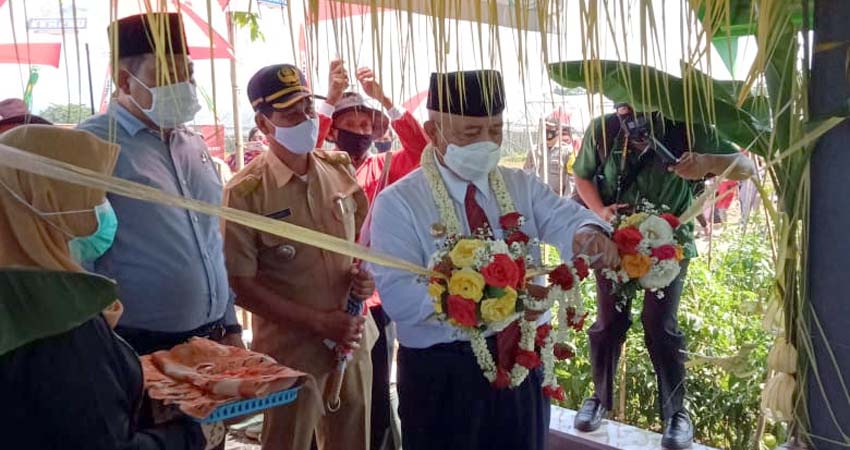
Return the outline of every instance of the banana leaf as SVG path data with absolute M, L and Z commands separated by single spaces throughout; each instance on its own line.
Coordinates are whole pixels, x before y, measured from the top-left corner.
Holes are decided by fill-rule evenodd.
M 660 111 L 664 117 L 694 125 L 714 127 L 722 137 L 760 154 L 771 131 L 764 121 L 745 109 L 736 105 L 737 92 L 741 87 L 741 83 L 715 80 L 693 68 L 684 71 L 685 79 L 677 77 L 649 66 L 606 60 L 588 60 L 553 63 L 549 66 L 550 78 L 565 88 L 581 87 L 595 94 L 601 94 L 616 102 L 629 102 L 637 111 Z M 758 99 L 754 98 L 747 104 L 758 105 Z

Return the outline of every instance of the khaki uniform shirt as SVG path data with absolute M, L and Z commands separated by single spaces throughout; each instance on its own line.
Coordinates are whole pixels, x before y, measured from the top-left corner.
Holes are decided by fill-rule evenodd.
M 275 218 L 288 208 L 290 215 L 280 220 L 354 242 L 368 208 L 366 196 L 357 184 L 349 157 L 346 153 L 315 150 L 309 156 L 308 171 L 305 182 L 270 151 L 257 157 L 231 180 L 225 188 L 224 201 L 226 206 Z M 225 225 L 225 253 L 229 276 L 254 277 L 262 284 L 288 300 L 323 311 L 345 308 L 349 293 L 352 258 L 333 253 L 227 221 Z M 256 315 L 253 321 L 254 349 L 273 356 L 283 364 L 317 375 L 331 371 L 335 365 L 335 353 L 324 344 L 324 338 L 311 333 L 307 328 L 289 323 L 279 324 Z M 377 329 L 369 316 L 360 352 L 369 352 L 377 337 Z
M 567 196 L 571 195 L 572 189 L 568 164 L 572 155 L 572 148 L 566 145 L 560 147 L 556 146 L 546 150 L 548 175 L 547 180 L 549 187 L 557 194 L 563 196 Z M 528 152 L 524 168 L 526 172 L 537 175 L 543 181 L 544 168 L 540 149 L 533 149 Z

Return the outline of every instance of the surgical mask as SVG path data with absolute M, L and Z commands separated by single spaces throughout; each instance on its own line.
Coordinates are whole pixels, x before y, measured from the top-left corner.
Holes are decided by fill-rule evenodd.
M 277 142 L 291 152 L 297 154 L 306 154 L 314 150 L 317 143 L 319 128 L 319 119 L 314 117 L 304 121 L 297 125 L 292 127 L 281 127 L 275 126 L 275 132 L 274 137 Z
M 103 255 L 112 246 L 117 229 L 117 217 L 108 199 L 104 199 L 102 203 L 91 209 L 50 212 L 41 211 L 33 206 L 1 180 L 0 185 L 16 200 L 52 227 L 70 238 L 68 244 L 71 255 L 75 260 L 81 263 L 93 261 Z M 78 236 L 50 220 L 51 216 L 94 213 L 98 222 L 98 226 L 94 233 L 88 236 Z
M 458 146 L 454 144 L 448 144 L 444 159 L 445 165 L 461 178 L 470 182 L 485 179 L 491 171 L 497 167 L 500 159 L 500 146 L 494 142 L 490 141 L 483 141 L 474 143 L 464 146 Z
M 337 129 L 337 134 L 336 143 L 339 148 L 349 154 L 353 159 L 357 159 L 367 152 L 372 145 L 373 139 L 371 135 L 361 134 L 356 133 L 341 129 Z
M 376 141 L 374 144 L 378 153 L 384 153 L 388 151 L 392 148 L 392 141 Z
M 149 109 L 142 108 L 131 95 L 130 100 L 156 125 L 163 129 L 171 129 L 191 121 L 201 108 L 197 98 L 195 85 L 188 82 L 180 82 L 163 86 L 149 87 L 134 75 L 128 72 L 129 75 L 151 93 L 151 105 Z
M 99 258 L 111 248 L 117 231 L 118 225 L 117 216 L 107 198 L 104 202 L 94 208 L 94 212 L 97 218 L 98 226 L 95 232 L 89 236 L 81 237 L 74 237 L 68 244 L 71 255 L 75 260 L 81 263 L 93 262 Z

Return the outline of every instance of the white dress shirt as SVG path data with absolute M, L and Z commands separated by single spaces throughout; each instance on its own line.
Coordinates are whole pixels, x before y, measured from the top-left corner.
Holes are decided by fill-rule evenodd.
M 371 224 L 372 248 L 379 252 L 388 254 L 426 267 L 430 257 L 437 250 L 438 239 L 431 235 L 432 224 L 440 222 L 439 213 L 426 177 L 421 168 L 383 190 L 375 202 Z M 597 225 L 607 230 L 611 228 L 593 213 L 569 199 L 560 197 L 535 177 L 517 169 L 500 168 L 516 208 L 526 218 L 522 231 L 532 238 L 537 238 L 556 247 L 564 260 L 571 260 L 573 237 L 578 229 L 586 225 Z M 420 280 L 419 276 L 404 271 L 371 265 L 384 309 L 396 324 L 400 344 L 412 348 L 425 348 L 438 344 L 467 339 L 463 331 L 434 319 L 433 303 L 427 292 L 427 280 Z M 465 234 L 470 234 L 464 204 L 468 183 L 438 163 L 440 173 L 454 202 L 455 210 Z M 475 182 L 476 200 L 484 210 L 497 238 L 503 238 L 503 231 L 499 225 L 500 209 L 496 198 L 486 178 Z M 534 256 L 539 262 L 539 251 Z

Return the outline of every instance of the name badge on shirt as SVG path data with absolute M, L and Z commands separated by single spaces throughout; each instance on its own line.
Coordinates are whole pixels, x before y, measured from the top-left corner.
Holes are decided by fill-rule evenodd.
M 268 214 L 265 215 L 265 217 L 271 218 L 276 220 L 280 220 L 290 216 L 291 214 L 291 208 L 287 208 L 282 210 Z

